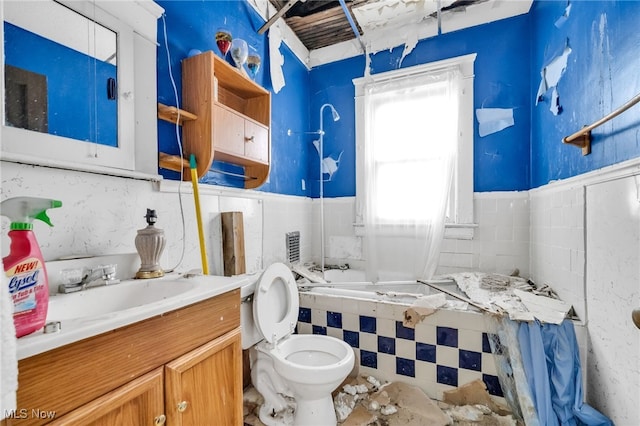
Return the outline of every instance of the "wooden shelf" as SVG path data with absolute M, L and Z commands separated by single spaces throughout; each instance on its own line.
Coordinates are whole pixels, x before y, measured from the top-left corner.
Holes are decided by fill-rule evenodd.
M 158 118 L 175 124 L 177 122 L 178 125 L 182 125 L 186 121 L 196 120 L 197 116 L 187 111 L 172 106 L 168 106 L 158 102 Z M 179 117 L 179 123 L 178 120 L 178 115 Z
M 185 169 L 189 169 L 190 167 L 189 161 L 177 155 L 173 155 L 160 152 L 159 155 L 159 166 L 164 169 L 180 172 Z
M 197 116 L 189 112 L 173 106 L 168 106 L 158 102 L 158 118 L 171 123 L 181 125 L 181 126 L 187 121 L 192 121 L 197 120 Z M 159 167 L 165 169 L 180 172 L 190 169 L 189 161 L 177 155 L 173 155 L 160 152 L 159 155 Z

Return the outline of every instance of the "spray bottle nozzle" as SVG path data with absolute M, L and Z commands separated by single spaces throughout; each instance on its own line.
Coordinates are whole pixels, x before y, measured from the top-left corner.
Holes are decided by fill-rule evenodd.
M 32 197 L 15 197 L 4 200 L 0 204 L 0 214 L 10 218 L 11 222 L 10 230 L 29 230 L 33 227 L 32 222 L 34 218 L 42 221 L 50 226 L 54 226 L 46 213 L 47 209 L 62 207 L 62 202 L 57 200 Z

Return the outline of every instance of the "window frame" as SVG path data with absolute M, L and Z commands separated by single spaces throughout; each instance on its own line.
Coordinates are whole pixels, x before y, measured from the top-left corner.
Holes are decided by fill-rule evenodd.
M 473 222 L 473 176 L 474 130 L 473 112 L 474 102 L 474 65 L 477 53 L 465 55 L 400 69 L 367 76 L 352 80 L 355 88 L 356 146 L 356 209 L 355 216 L 356 233 L 362 236 L 365 203 L 362 195 L 364 188 L 364 171 L 365 129 L 365 89 L 371 85 L 383 84 L 394 80 L 447 70 L 456 67 L 462 73 L 461 98 L 459 106 L 459 116 L 468 118 L 460 121 L 460 134 L 458 140 L 458 150 L 449 202 L 450 209 L 453 213 L 445 225 L 445 238 L 466 239 L 473 239 L 473 231 L 476 226 Z

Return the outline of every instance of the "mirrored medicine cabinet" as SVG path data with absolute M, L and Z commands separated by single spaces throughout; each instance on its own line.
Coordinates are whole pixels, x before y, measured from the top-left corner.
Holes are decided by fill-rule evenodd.
M 162 9 L 150 0 L 123 2 L 63 0 L 39 0 L 35 1 L 5 0 L 2 4 L 2 44 L 4 63 L 1 70 L 4 94 L 2 121 L 2 160 L 100 172 L 110 169 L 157 175 L 156 86 L 156 27 Z

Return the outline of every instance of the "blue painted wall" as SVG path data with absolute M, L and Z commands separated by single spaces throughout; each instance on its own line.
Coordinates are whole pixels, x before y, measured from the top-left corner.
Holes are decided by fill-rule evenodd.
M 525 190 L 638 157 L 640 153 L 640 105 L 592 132 L 594 142 L 592 155 L 583 157 L 579 149 L 561 143 L 562 138 L 604 116 L 640 92 L 640 32 L 636 30 L 640 19 L 640 1 L 574 1 L 567 19 L 563 24 L 555 25 L 569 3 L 565 1 L 536 1 L 529 14 L 422 40 L 402 64 L 402 68 L 455 56 L 477 52 L 475 72 L 475 106 L 514 108 L 515 126 L 481 138 L 474 119 L 474 190 L 478 192 L 513 190 Z M 312 128 L 319 126 L 315 113 L 324 101 L 340 106 L 340 112 L 344 119 L 334 128 L 332 123 L 324 140 L 329 152 L 345 151 L 342 167 L 325 186 L 325 197 L 355 195 L 355 137 L 353 133 L 353 88 L 349 80 L 363 76 L 364 60 L 348 59 L 311 70 L 312 113 L 311 118 Z M 549 111 L 550 91 L 535 106 L 541 69 L 562 52 L 567 43 L 572 49 L 566 70 L 557 87 L 563 112 L 556 116 Z M 402 52 L 400 47 L 389 51 L 380 52 L 372 57 L 371 72 L 376 73 L 398 68 Z M 318 172 L 317 155 L 311 158 L 310 171 L 314 177 Z M 311 195 L 317 196 L 317 184 Z
M 536 106 L 532 106 L 531 161 L 532 170 L 531 187 L 538 187 L 553 180 L 567 178 L 640 156 L 640 104 L 593 131 L 592 154 L 583 157 L 579 148 L 562 144 L 562 138 L 601 118 L 640 92 L 640 1 L 572 1 L 569 16 L 562 26 L 557 27 L 553 24 L 563 15 L 567 2 L 561 1 L 536 1 L 530 13 L 532 17 L 532 40 L 531 98 L 534 103 L 540 80 L 540 70 L 562 51 L 567 43 L 572 49 L 565 72 L 557 86 L 562 112 L 555 117 L 549 110 L 549 94 Z
M 416 47 L 402 62 L 401 68 L 477 52 L 475 67 L 475 108 L 514 108 L 515 125 L 495 134 L 479 138 L 477 124 L 474 118 L 474 173 L 475 191 L 520 190 L 529 189 L 529 159 L 530 109 L 529 95 L 530 89 L 530 21 L 528 14 L 442 35 L 420 41 Z M 338 153 L 344 149 L 343 163 L 331 182 L 325 184 L 325 197 L 355 196 L 355 143 L 354 90 L 351 79 L 364 76 L 364 56 L 313 68 L 311 72 L 312 111 L 311 122 L 313 127 L 317 127 L 319 118 L 313 115 L 323 102 L 332 102 L 338 109 L 342 118 L 339 122 L 326 125 L 325 151 Z M 371 74 L 397 69 L 404 47 L 399 47 L 389 51 L 383 51 L 371 56 Z M 311 173 L 318 173 L 318 164 L 310 164 Z M 317 185 L 311 195 L 317 197 Z
M 559 27 L 554 25 L 565 11 L 566 1 L 535 1 L 528 14 L 422 40 L 401 64 L 405 67 L 477 52 L 475 67 L 475 107 L 514 108 L 515 126 L 481 138 L 474 118 L 474 190 L 478 192 L 524 190 L 640 156 L 640 105 L 594 132 L 593 154 L 583 158 L 579 149 L 561 144 L 562 137 L 599 118 L 640 92 L 640 33 L 636 30 L 640 17 L 640 1 L 574 1 L 568 19 Z M 319 197 L 319 157 L 312 143 L 318 136 L 298 133 L 319 130 L 319 109 L 325 103 L 332 103 L 341 115 L 340 121 L 333 123 L 329 110 L 324 111 L 324 153 L 335 158 L 342 152 L 340 167 L 323 189 L 326 197 L 355 196 L 355 128 L 353 79 L 364 76 L 365 56 L 343 60 L 315 68 L 309 72 L 283 43 L 286 86 L 272 98 L 272 167 L 269 181 L 259 190 L 296 195 Z M 256 31 L 264 22 L 245 1 L 174 1 L 158 1 L 165 9 L 173 72 L 180 95 L 180 61 L 193 49 L 217 51 L 213 35 L 218 26 L 227 25 L 237 37 L 245 38 L 263 56 L 263 65 L 257 76 L 258 83 L 271 90 L 266 36 L 259 36 Z M 567 68 L 558 85 L 562 113 L 555 117 L 549 110 L 549 93 L 535 106 L 541 69 L 563 50 L 567 42 L 572 49 Z M 173 91 L 169 80 L 162 21 L 159 22 L 158 93 L 160 103 L 175 104 Z M 372 55 L 371 72 L 376 73 L 397 69 L 402 52 L 401 47 Z M 167 123 L 159 122 L 159 151 L 177 153 L 175 128 Z M 202 181 L 242 186 L 237 182 L 210 172 Z M 177 174 L 161 170 L 166 177 L 175 179 Z M 233 171 L 232 165 L 216 165 Z M 288 137 L 288 128 L 295 134 Z
M 181 62 L 193 48 L 202 51 L 211 50 L 220 55 L 215 42 L 215 32 L 218 27 L 224 26 L 230 29 L 234 38 L 241 38 L 256 49 L 262 58 L 262 64 L 255 81 L 272 92 L 271 155 L 272 159 L 269 180 L 258 189 L 265 191 L 295 195 L 307 195 L 307 190 L 302 188 L 302 180 L 306 179 L 308 146 L 299 144 L 294 138 L 287 136 L 287 129 L 307 129 L 309 117 L 308 99 L 309 73 L 303 65 L 283 42 L 280 49 L 285 58 L 284 71 L 286 86 L 277 94 L 273 94 L 269 65 L 267 34 L 260 35 L 256 32 L 265 22 L 246 1 L 220 1 L 216 0 L 194 1 L 172 1 L 157 1 L 165 10 L 164 21 L 160 19 L 158 27 L 158 65 L 157 69 L 158 87 L 158 101 L 168 105 L 176 105 L 174 92 L 170 78 L 164 31 L 165 22 L 173 76 L 177 89 L 178 96 L 181 101 Z M 179 154 L 175 125 L 159 120 L 158 129 L 159 151 L 171 154 Z M 201 182 L 241 187 L 244 181 L 224 176 L 213 171 L 202 177 Z M 243 172 L 236 167 L 215 162 L 212 168 L 236 172 Z M 162 175 L 170 179 L 179 179 L 178 173 L 160 169 Z M 229 54 L 226 58 L 231 61 Z

